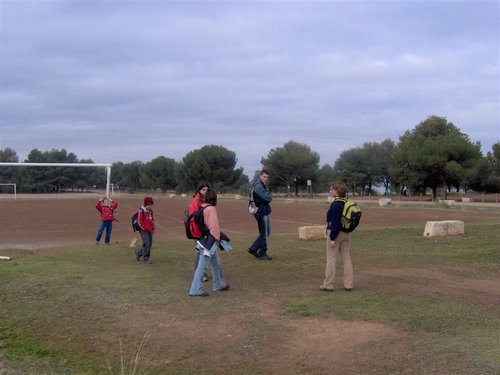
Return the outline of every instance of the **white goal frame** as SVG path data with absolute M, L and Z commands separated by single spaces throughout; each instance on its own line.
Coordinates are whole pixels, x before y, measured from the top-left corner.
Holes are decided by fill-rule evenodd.
M 17 188 L 15 183 L 0 183 L 0 186 L 13 186 L 14 188 L 14 198 L 16 201 L 17 197 L 17 193 L 16 190 Z
M 110 186 L 111 191 L 111 195 L 114 195 L 115 193 L 115 189 L 118 193 L 119 194 L 120 192 L 120 188 L 118 184 L 111 183 Z
M 109 198 L 110 196 L 111 167 L 111 164 L 104 164 L 82 163 L 24 163 L 4 162 L 0 162 L 0 167 L 5 166 L 9 166 L 20 167 L 24 166 L 41 167 L 88 167 L 105 168 L 106 172 L 107 179 L 106 186 L 106 197 Z

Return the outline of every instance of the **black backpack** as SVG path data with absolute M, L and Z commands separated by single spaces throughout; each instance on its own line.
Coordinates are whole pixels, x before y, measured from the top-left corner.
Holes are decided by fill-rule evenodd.
M 131 216 L 131 220 L 132 228 L 134 232 L 139 231 L 141 229 L 138 223 L 138 217 L 139 211 L 137 211 Z
M 204 217 L 203 210 L 208 206 L 204 206 L 199 209 L 188 216 L 188 210 L 185 211 L 184 220 L 186 236 L 189 239 L 200 239 L 206 236 L 210 232 L 204 221 Z

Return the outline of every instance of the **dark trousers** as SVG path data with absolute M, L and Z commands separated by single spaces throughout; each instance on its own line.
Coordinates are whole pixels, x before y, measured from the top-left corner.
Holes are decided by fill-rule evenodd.
M 268 214 L 263 216 L 254 216 L 258 224 L 259 235 L 250 248 L 255 251 L 256 251 L 259 256 L 263 255 L 267 253 L 267 239 L 271 232 L 270 222 Z
M 143 257 L 143 262 L 149 261 L 150 255 L 153 239 L 153 235 L 151 232 L 141 231 L 140 231 L 141 238 L 143 243 L 143 247 L 139 250 L 139 255 Z

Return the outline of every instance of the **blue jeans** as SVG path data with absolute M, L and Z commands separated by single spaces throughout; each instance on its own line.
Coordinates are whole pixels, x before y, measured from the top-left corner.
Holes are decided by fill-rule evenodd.
M 222 272 L 220 260 L 217 250 L 210 256 L 203 255 L 203 252 L 200 253 L 198 264 L 196 269 L 194 275 L 189 292 L 190 295 L 199 295 L 203 293 L 202 284 L 202 279 L 204 275 L 206 267 L 210 264 L 211 265 L 212 283 L 212 287 L 213 291 L 217 291 L 222 289 L 226 285 L 223 277 Z M 213 246 L 217 246 L 216 244 Z
M 141 238 L 143 243 L 143 245 L 141 249 L 139 249 L 138 254 L 143 257 L 143 262 L 147 262 L 149 259 L 153 240 L 153 236 L 152 232 L 140 231 Z
M 254 216 L 258 224 L 259 235 L 252 245 L 249 247 L 254 251 L 256 251 L 259 256 L 267 253 L 267 239 L 271 233 L 271 229 L 270 224 L 269 215 L 265 215 L 263 216 Z
M 98 229 L 97 235 L 96 238 L 96 242 L 99 242 L 102 236 L 104 230 L 106 230 L 105 241 L 105 243 L 109 243 L 110 241 L 111 234 L 112 230 L 112 221 L 101 221 L 101 223 Z
M 198 266 L 199 261 L 201 254 L 200 256 L 200 252 L 196 250 L 196 239 L 195 242 L 195 246 L 196 256 L 194 268 L 196 271 L 196 269 Z M 204 278 L 205 277 L 209 278 L 208 277 L 205 270 L 204 274 Z

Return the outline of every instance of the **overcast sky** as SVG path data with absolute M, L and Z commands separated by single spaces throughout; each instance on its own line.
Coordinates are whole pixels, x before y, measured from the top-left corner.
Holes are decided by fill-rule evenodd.
M 81 159 L 91 159 L 97 163 L 148 161 L 161 155 L 180 161 L 189 152 L 208 144 L 221 145 L 237 153 L 238 165 L 249 175 L 261 168 L 260 159 L 290 140 L 306 144 L 321 155 L 320 165 L 333 164 L 343 150 L 390 138 L 396 142 L 402 134 L 432 115 L 445 117 L 475 142 L 481 142 L 484 155 L 500 138 L 500 1 L 172 1 L 124 0 L 48 1 L 0 0 L 1 86 L 0 149 L 13 148 L 22 162 L 33 148 L 45 151 L 64 148 Z

